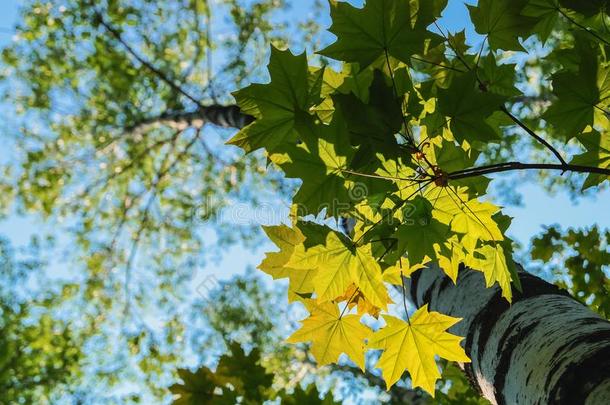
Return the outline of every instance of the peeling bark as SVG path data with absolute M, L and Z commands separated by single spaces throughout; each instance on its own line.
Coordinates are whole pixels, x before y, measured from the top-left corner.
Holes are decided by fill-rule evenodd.
M 471 270 L 461 271 L 456 287 L 439 269 L 427 269 L 413 273 L 409 287 L 411 299 L 419 306 L 428 301 L 431 309 L 464 319 L 449 331 L 465 338 L 463 344 L 472 362 L 461 365 L 472 383 L 486 399 L 497 405 L 514 404 L 595 405 L 610 404 L 610 323 L 571 297 L 567 292 L 524 271 L 519 273 L 524 292 L 515 291 L 512 305 L 503 299 L 498 286 L 486 289 L 482 272 Z

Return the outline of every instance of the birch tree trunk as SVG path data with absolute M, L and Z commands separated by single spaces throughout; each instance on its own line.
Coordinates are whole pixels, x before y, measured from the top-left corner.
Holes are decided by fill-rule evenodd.
M 427 269 L 413 274 L 409 286 L 411 298 L 418 306 L 425 302 L 430 302 L 430 308 L 449 315 L 464 318 L 449 331 L 465 338 L 463 343 L 472 363 L 461 365 L 473 385 L 493 404 L 605 405 L 610 404 L 610 323 L 599 316 L 558 288 L 526 272 L 519 272 L 524 292 L 515 291 L 512 305 L 501 297 L 499 288 L 486 289 L 482 273 L 472 270 L 461 271 L 457 286 L 438 269 Z

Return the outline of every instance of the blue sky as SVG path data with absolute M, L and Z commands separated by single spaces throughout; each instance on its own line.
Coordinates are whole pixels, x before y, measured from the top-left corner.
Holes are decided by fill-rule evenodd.
M 544 225 L 559 224 L 565 227 L 579 227 L 597 224 L 603 227 L 610 227 L 610 191 L 606 190 L 593 198 L 582 198 L 575 204 L 565 192 L 554 196 L 548 195 L 541 187 L 521 181 L 515 176 L 511 178 L 515 190 L 523 194 L 524 205 L 520 207 L 507 207 L 505 212 L 515 218 L 510 229 L 511 236 L 526 246 L 531 237 L 539 233 Z M 271 244 L 265 244 L 252 251 L 247 251 L 238 245 L 232 248 L 225 254 L 220 262 L 210 264 L 202 270 L 200 276 L 213 274 L 220 279 L 227 278 L 236 273 L 242 272 L 249 266 L 256 266 L 262 257 L 264 251 L 271 249 Z M 18 246 L 27 243 L 31 235 L 37 234 L 44 225 L 34 219 L 12 216 L 0 223 L 0 233 L 10 239 Z M 11 29 L 17 19 L 17 0 L 4 0 L 0 6 L 0 46 L 4 46 L 11 41 L 12 36 Z M 462 25 L 466 14 L 465 8 L 461 2 L 451 0 L 443 22 L 444 27 L 454 31 Z M 2 117 L 2 112 L 0 108 L 0 127 L 4 131 L 16 130 L 6 127 L 7 117 Z M 10 146 L 4 150 L 0 161 L 13 158 Z M 305 11 L 305 2 L 300 2 L 295 12 Z M 57 263 L 51 268 L 59 272 L 67 271 Z M 324 22 L 328 22 L 327 16 Z

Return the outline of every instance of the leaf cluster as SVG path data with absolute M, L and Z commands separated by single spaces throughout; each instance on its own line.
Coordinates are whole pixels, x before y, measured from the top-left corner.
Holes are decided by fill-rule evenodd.
M 270 163 L 302 183 L 293 197 L 292 226 L 281 225 L 264 229 L 280 250 L 268 254 L 260 268 L 275 278 L 290 278 L 289 300 L 302 300 L 311 314 L 289 342 L 313 341 L 312 353 L 320 365 L 338 361 L 343 352 L 364 371 L 366 349 L 381 349 L 383 353 L 377 364 L 389 388 L 408 370 L 414 384 L 433 394 L 436 380 L 440 377 L 434 356 L 462 362 L 469 361 L 457 338 L 446 331 L 459 320 L 422 308 L 410 315 L 405 304 L 406 321 L 388 314 L 394 283 L 403 288 L 399 301 L 407 299 L 403 278 L 432 264 L 440 266 L 455 283 L 462 265 L 484 272 L 487 287 L 498 283 L 506 300 L 512 300 L 511 282 L 520 289 L 512 257 L 512 241 L 505 235 L 512 219 L 486 198 L 489 174 L 514 170 L 557 170 L 588 174 L 584 189 L 609 179 L 608 160 L 604 154 L 609 138 L 605 46 L 591 29 L 582 29 L 593 10 L 553 1 L 482 1 L 469 8 L 471 21 L 484 40 L 476 53 L 467 45 L 464 33 L 448 33 L 436 22 L 447 2 L 441 1 L 369 0 L 360 9 L 343 2 L 331 2 L 332 32 L 338 40 L 318 53 L 342 62 L 340 71 L 328 66 L 308 66 L 307 57 L 271 47 L 268 84 L 253 84 L 233 94 L 241 108 L 256 119 L 227 142 L 249 153 L 263 148 Z M 501 61 L 502 51 L 525 52 L 521 41 L 533 36 L 545 42 L 561 18 L 580 28 L 571 49 L 553 49 L 558 54 L 577 59 L 578 63 L 552 75 L 553 103 L 537 118 L 567 142 L 576 137 L 588 150 L 570 159 L 512 112 L 524 93 L 516 87 L 516 65 Z M 547 151 L 557 163 L 504 162 L 487 165 L 478 164 L 480 153 L 501 142 L 507 129 L 520 131 Z M 374 333 L 360 321 L 363 314 L 382 318 L 387 325 Z M 343 229 L 331 225 L 333 220 L 351 225 Z M 604 9 L 592 13 L 605 21 Z

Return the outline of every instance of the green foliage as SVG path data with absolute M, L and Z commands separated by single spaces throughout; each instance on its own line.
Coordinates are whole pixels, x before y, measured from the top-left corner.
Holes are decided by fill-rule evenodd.
M 260 355 L 257 349 L 252 350 L 247 356 L 239 344 L 234 343 L 229 346 L 231 355 L 222 355 L 214 373 L 208 367 L 202 367 L 194 373 L 183 369 L 178 371 L 179 376 L 183 380 L 183 384 L 175 384 L 169 388 L 172 393 L 179 396 L 174 403 L 178 405 L 203 404 L 232 404 L 237 403 L 237 398 L 240 397 L 240 403 L 251 404 L 261 403 L 266 396 L 265 392 L 272 385 L 272 375 L 267 373 L 263 367 L 259 365 Z
M 2 161 L 2 182 L 1 212 L 33 213 L 69 232 L 75 266 L 87 266 L 87 294 L 122 312 L 123 307 L 136 309 L 154 305 L 146 293 L 123 286 L 125 280 L 146 279 L 148 289 L 160 289 L 165 301 L 174 302 L 173 293 L 203 260 L 212 256 L 211 244 L 225 247 L 238 242 L 250 243 L 260 235 L 253 226 L 227 226 L 219 220 L 222 210 L 238 199 L 255 205 L 269 194 L 281 194 L 290 187 L 276 175 L 264 174 L 265 160 L 260 154 L 244 157 L 221 146 L 228 137 L 222 118 L 216 121 L 219 127 L 207 126 L 200 112 L 208 106 L 222 107 L 232 102 L 231 90 L 261 75 L 269 43 L 297 45 L 317 31 L 317 24 L 308 17 L 293 15 L 291 23 L 303 23 L 296 33 L 283 20 L 291 18 L 292 2 L 283 0 L 243 1 L 182 0 L 177 3 L 121 0 L 94 4 L 87 0 L 69 2 L 31 0 L 23 2 L 14 41 L 2 50 L 2 96 L 12 110 L 18 134 L 3 134 L 15 148 L 10 159 Z
M 547 227 L 544 233 L 533 239 L 531 254 L 533 259 L 545 261 L 547 267 L 557 278 L 557 284 L 566 289 L 576 298 L 606 318 L 610 318 L 610 281 L 608 277 L 608 265 L 610 261 L 610 231 L 600 231 L 597 226 L 587 229 L 570 229 L 563 231 L 557 226 Z
M 18 290 L 23 282 L 29 277 L 30 269 L 41 270 L 40 264 L 17 262 L 13 251 L 4 239 L 0 240 L 0 401 L 7 404 L 20 403 L 52 403 L 59 393 L 67 391 L 70 385 L 79 379 L 81 372 L 81 362 L 84 356 L 82 349 L 82 338 L 72 323 L 56 318 L 53 309 L 63 299 L 62 294 L 57 294 L 47 291 L 28 298 L 27 302 L 22 298 L 18 298 Z M 68 285 L 64 291 L 70 291 Z
M 388 54 L 404 62 L 408 62 L 411 55 L 421 53 L 425 47 L 427 39 L 437 43 L 440 38 L 436 35 L 426 30 L 427 26 L 434 21 L 446 4 L 446 0 L 436 0 L 422 3 L 405 0 L 371 0 L 366 2 L 362 9 L 355 8 L 346 2 L 331 1 L 331 16 L 333 24 L 328 30 L 337 36 L 337 41 L 319 53 L 337 60 L 348 62 L 356 62 L 364 69 L 381 57 L 386 58 Z
M 280 404 L 297 404 L 330 405 L 336 404 L 332 398 L 332 394 L 327 393 L 322 399 L 315 385 L 311 385 L 305 389 L 298 387 L 290 392 L 283 390 L 277 391 L 272 389 L 273 375 L 266 372 L 265 368 L 260 365 L 260 353 L 254 348 L 247 356 L 239 344 L 233 343 L 230 346 L 230 354 L 222 355 L 215 372 L 204 366 L 194 372 L 184 369 L 178 370 L 178 374 L 183 382 L 172 385 L 169 390 L 175 395 L 174 405 L 183 405 L 260 404 L 265 401 L 280 398 Z

